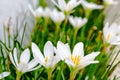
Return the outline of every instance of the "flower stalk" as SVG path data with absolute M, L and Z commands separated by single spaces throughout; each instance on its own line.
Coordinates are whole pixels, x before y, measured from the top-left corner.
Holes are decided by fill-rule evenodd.
M 16 73 L 17 77 L 16 75 L 16 80 L 20 80 L 20 79 L 22 75 L 22 73 L 17 70 L 16 69 Z

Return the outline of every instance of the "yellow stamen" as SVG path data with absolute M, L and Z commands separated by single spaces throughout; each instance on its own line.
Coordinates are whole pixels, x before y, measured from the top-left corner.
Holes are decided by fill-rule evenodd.
M 77 65 L 78 65 L 80 61 L 80 56 L 78 55 L 74 56 L 76 57 L 70 56 L 70 58 L 76 66 Z
M 45 57 L 45 65 L 46 65 L 48 61 L 48 57 Z
M 111 38 L 111 34 L 109 33 L 107 36 L 107 41 Z

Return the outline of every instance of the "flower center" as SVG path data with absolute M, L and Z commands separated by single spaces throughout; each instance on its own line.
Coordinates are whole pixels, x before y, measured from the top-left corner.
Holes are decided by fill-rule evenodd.
M 19 63 L 17 67 L 19 71 L 24 72 L 26 72 L 28 69 L 28 64 L 24 63 Z
M 80 56 L 78 55 L 74 56 L 71 56 L 70 59 L 72 60 L 75 65 L 78 65 L 80 61 Z
M 107 41 L 111 38 L 111 34 L 109 33 L 107 36 Z

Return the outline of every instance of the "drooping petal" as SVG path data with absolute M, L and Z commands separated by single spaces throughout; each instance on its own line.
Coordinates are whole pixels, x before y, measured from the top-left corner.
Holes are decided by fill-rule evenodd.
M 18 65 L 18 60 L 17 53 L 18 55 L 17 50 L 17 49 L 15 47 L 13 53 L 15 64 Z
M 17 67 L 15 62 L 14 61 L 11 51 L 9 54 L 10 60 L 15 67 Z
M 49 57 L 49 58 L 53 56 L 54 55 L 54 51 L 53 44 L 49 41 L 47 42 L 46 43 L 44 47 L 44 53 L 45 57 Z
M 94 60 L 96 57 L 97 56 L 101 53 L 99 52 L 93 52 L 89 54 L 81 59 L 80 63 L 82 64 L 83 63 L 91 61 L 95 61 Z
M 32 59 L 28 64 L 28 69 L 31 69 L 35 67 L 35 65 L 36 67 L 38 63 L 37 59 Z
M 40 68 L 41 66 L 42 65 L 38 65 L 37 67 L 30 69 L 29 69 L 25 72 L 28 72 L 36 70 Z
M 1 79 L 8 76 L 9 74 L 10 76 L 10 72 L 2 72 L 0 75 L 0 79 Z
M 77 69 L 79 70 L 91 64 L 99 63 L 99 61 L 88 61 L 83 63 L 79 65 L 78 65 Z
M 30 53 L 29 49 L 25 49 L 22 53 L 20 57 L 20 63 L 26 63 L 27 64 L 29 62 L 30 58 Z
M 34 43 L 32 43 L 32 48 L 33 56 L 39 60 L 40 64 L 42 64 L 43 66 L 44 62 L 44 58 L 40 50 L 36 44 Z
M 83 49 L 84 47 L 82 42 L 80 42 L 76 44 L 73 50 L 73 54 L 72 54 L 75 58 L 76 54 L 78 57 L 79 55 L 81 59 L 84 55 L 84 50 Z

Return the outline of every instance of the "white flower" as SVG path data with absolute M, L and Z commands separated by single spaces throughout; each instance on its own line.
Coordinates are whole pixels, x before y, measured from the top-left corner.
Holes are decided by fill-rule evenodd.
M 104 0 L 105 3 L 109 5 L 114 5 L 118 4 L 118 2 L 114 0 Z
M 39 48 L 38 47 L 35 43 L 32 43 L 32 50 L 34 57 L 38 60 L 40 64 L 44 66 L 46 68 L 54 67 L 58 62 L 60 60 L 56 57 L 58 56 L 54 56 L 54 49 L 52 44 L 49 40 L 48 43 L 47 41 L 44 47 L 44 57 L 43 55 Z
M 84 8 L 91 9 L 103 9 L 103 6 L 102 5 L 98 5 L 92 2 L 88 2 L 84 0 L 83 0 L 81 4 L 82 4 Z
M 41 7 L 38 8 L 34 11 L 31 5 L 29 5 L 29 8 L 32 13 L 35 17 L 40 17 L 49 18 L 51 13 L 51 9 L 48 7 L 47 7 L 44 9 Z
M 10 72 L 2 72 L 0 75 L 0 79 L 1 79 L 8 76 L 9 74 L 10 76 Z
M 120 26 L 118 24 L 114 23 L 113 22 L 110 26 L 109 23 L 106 23 L 103 29 L 103 34 L 105 41 L 106 42 L 112 45 L 120 45 Z
M 51 16 L 50 16 L 52 20 L 56 23 L 60 23 L 59 24 L 65 19 L 65 16 L 63 12 L 60 12 L 55 9 L 51 12 Z
M 81 3 L 81 0 L 77 1 L 78 0 L 69 0 L 67 4 L 65 0 L 58 0 L 56 4 L 55 0 L 52 0 L 53 3 L 62 11 L 66 12 L 70 12 Z
M 77 43 L 74 48 L 72 53 L 71 55 L 71 51 L 70 48 L 68 44 L 65 44 L 59 41 L 58 40 L 57 47 L 55 50 L 56 54 L 58 54 L 61 59 L 62 60 L 66 62 L 66 64 L 74 68 L 77 68 L 79 70 L 91 64 L 97 63 L 100 61 L 94 61 L 95 57 L 98 55 L 99 55 L 100 52 L 93 52 L 89 54 L 86 56 L 84 56 L 83 43 L 81 42 Z
M 9 55 L 10 59 L 13 64 L 17 69 L 19 71 L 23 73 L 35 70 L 41 67 L 40 66 L 40 65 L 37 66 L 38 63 L 37 60 L 33 59 L 29 62 L 30 58 L 30 53 L 29 49 L 25 49 L 20 56 L 20 60 L 19 61 L 17 57 L 18 55 L 17 50 L 18 49 L 14 48 L 13 55 L 13 57 L 11 52 Z
M 85 23 L 86 25 L 87 19 L 85 18 L 82 19 L 81 17 L 77 17 L 69 16 L 69 21 L 74 28 L 81 28 Z
M 43 12 L 43 17 L 45 18 L 49 18 L 51 14 L 52 11 L 51 10 L 49 7 L 46 7 Z

